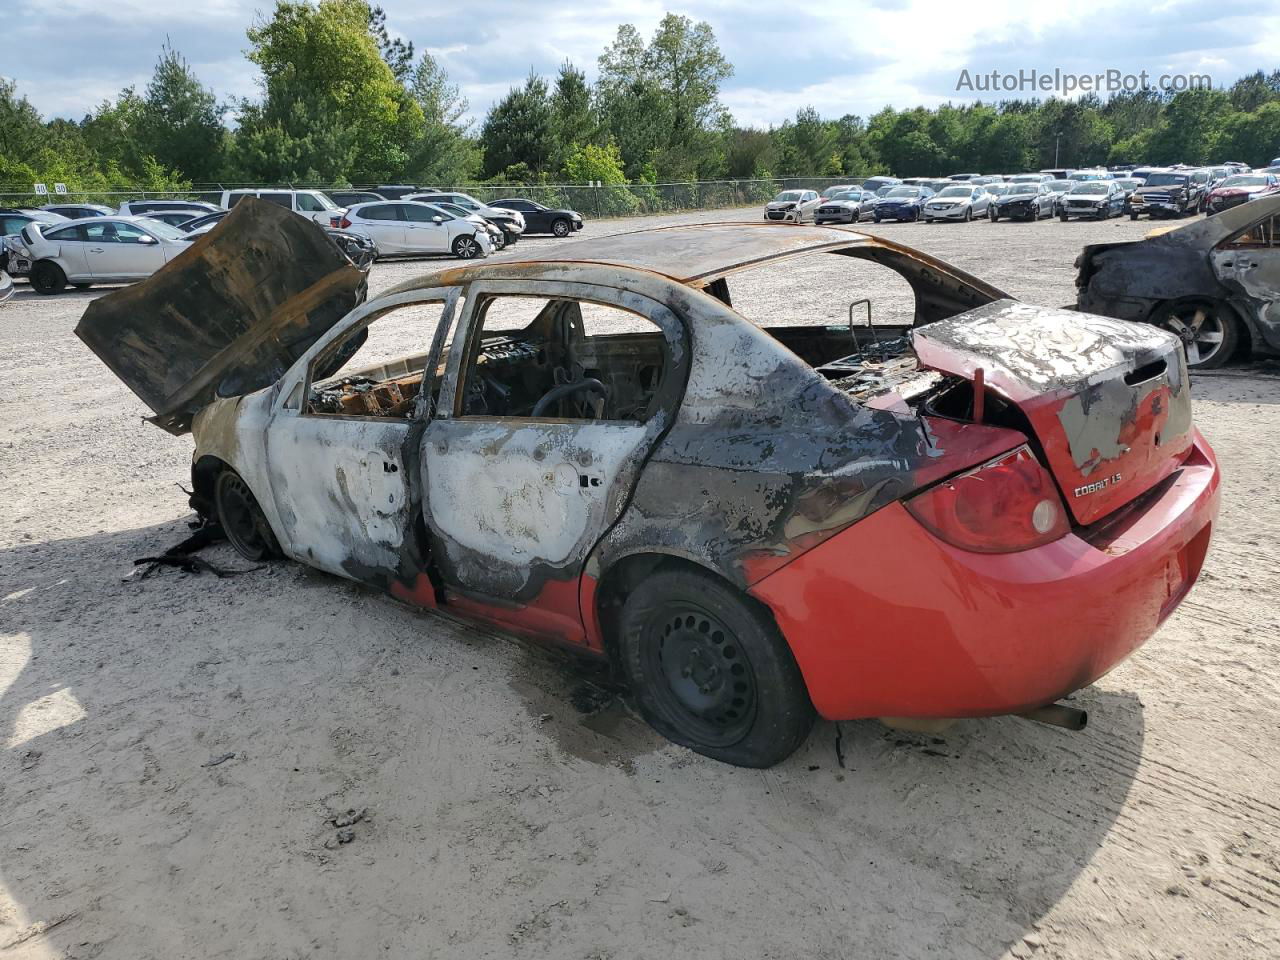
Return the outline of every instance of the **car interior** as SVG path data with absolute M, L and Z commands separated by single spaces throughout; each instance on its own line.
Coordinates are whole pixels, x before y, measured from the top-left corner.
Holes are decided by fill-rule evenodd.
M 457 396 L 455 416 L 545 418 L 643 422 L 654 413 L 658 388 L 668 364 L 668 351 L 662 330 L 642 316 L 611 306 L 571 299 L 503 295 L 487 297 L 476 306 L 480 333 L 472 338 Z M 381 352 L 371 345 L 370 333 L 395 312 L 335 343 L 314 361 L 310 394 L 305 412 L 310 415 L 402 419 L 417 416 L 428 354 L 420 353 L 354 369 L 351 362 L 359 354 L 369 357 Z M 431 403 L 437 402 L 449 349 L 446 345 L 430 389 Z M 420 343 L 423 328 L 417 325 L 408 336 Z

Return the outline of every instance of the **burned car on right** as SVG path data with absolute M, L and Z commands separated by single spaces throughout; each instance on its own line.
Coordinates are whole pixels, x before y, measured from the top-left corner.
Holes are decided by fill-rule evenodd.
M 1181 338 L 1190 369 L 1208 369 L 1222 366 L 1237 355 L 1260 354 L 1280 355 L 1280 193 L 1232 207 L 1218 214 L 1175 229 L 1154 232 L 1143 240 L 1087 245 L 1077 260 L 1077 307 L 1081 311 L 1158 325 Z

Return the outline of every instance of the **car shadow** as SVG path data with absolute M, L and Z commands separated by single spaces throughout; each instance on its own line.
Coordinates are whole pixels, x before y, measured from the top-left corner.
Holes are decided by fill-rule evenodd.
M 995 960 L 1030 934 L 1104 843 L 1134 844 L 1122 811 L 1143 750 L 1143 711 L 1135 693 L 1092 686 L 1076 696 L 1093 721 L 1078 735 L 1012 718 L 966 721 L 937 737 L 897 732 L 870 721 L 819 725 L 793 758 L 765 772 L 730 768 L 666 743 L 635 717 L 605 674 L 548 651 L 401 606 L 367 589 L 283 561 L 255 569 L 221 545 L 201 555 L 230 576 L 160 569 L 143 580 L 132 567 L 188 535 L 184 520 L 1 550 L 0 765 L 0 945 L 42 944 L 58 956 L 303 955 L 323 943 L 326 956 L 355 956 L 426 943 L 453 955 L 492 955 L 542 928 L 503 920 L 536 900 L 575 906 L 558 930 L 567 945 L 630 952 L 643 935 L 645 909 L 680 919 L 686 944 L 710 955 L 725 945 L 745 954 L 835 956 L 852 941 L 870 955 Z M 334 826 L 348 808 L 360 814 L 352 827 Z

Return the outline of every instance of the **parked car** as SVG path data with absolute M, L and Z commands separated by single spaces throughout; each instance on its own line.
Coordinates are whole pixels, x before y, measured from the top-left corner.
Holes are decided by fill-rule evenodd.
M 990 218 L 994 223 L 1002 217 L 1032 221 L 1052 216 L 1054 212 L 1054 197 L 1046 183 L 1017 183 L 1008 185 L 1007 192 L 990 198 Z
M 390 200 L 400 200 L 411 194 L 427 192 L 436 192 L 436 188 L 410 185 L 379 185 L 375 190 L 381 197 Z
M 1080 711 L 1040 709 L 1105 674 L 1146 640 L 1194 586 L 1216 522 L 1220 479 L 1213 452 L 1192 421 L 1190 387 L 1177 339 L 1157 329 L 1017 302 L 975 276 L 893 242 L 824 228 L 708 223 L 591 239 L 514 266 L 500 262 L 429 274 L 368 302 L 328 255 L 302 256 L 302 221 L 237 233 L 235 216 L 202 246 L 149 281 L 141 296 L 108 295 L 89 304 L 76 332 L 175 434 L 193 433 L 192 504 L 254 563 L 280 555 L 387 592 L 404 602 L 563 646 L 616 668 L 640 712 L 663 736 L 724 762 L 760 768 L 783 760 L 805 740 L 815 719 L 982 717 L 1014 713 L 1083 725 Z M 871 261 L 897 273 L 916 298 L 913 324 L 888 326 L 861 349 L 822 312 L 797 325 L 794 281 L 798 257 L 827 258 L 849 269 Z M 396 360 L 359 358 L 371 326 L 403 309 L 418 323 L 427 308 L 440 311 L 436 337 L 423 330 Z M 751 322 L 729 306 L 742 268 L 772 272 L 777 325 Z M 274 280 L 268 290 L 219 266 L 249 245 Z M 306 314 L 272 308 L 318 288 L 331 294 Z M 975 367 L 986 371 L 983 393 L 974 395 Z
M 961 173 L 949 175 L 948 179 L 954 181 L 972 181 L 978 179 L 981 175 L 977 173 Z
M 1142 186 L 1128 196 L 1125 209 L 1132 221 L 1144 213 L 1152 217 L 1177 217 L 1196 212 L 1204 199 L 1207 176 L 1197 177 L 1193 171 L 1169 169 L 1150 173 Z
M 1009 178 L 1007 182 L 1014 183 L 1047 183 L 1051 182 L 1055 179 L 1052 175 L 1045 173 L 1024 173 L 1015 175 Z
M 354 205 L 333 226 L 338 229 L 368 237 L 375 243 L 381 256 L 412 256 L 428 254 L 449 254 L 464 259 L 487 256 L 493 249 L 485 226 L 454 215 L 432 205 L 414 201 L 385 201 Z
M 479 214 L 473 213 L 458 205 L 446 202 L 436 202 L 431 204 L 457 217 L 468 220 L 484 227 L 488 233 L 492 247 L 495 252 L 504 249 L 507 244 L 507 235 L 499 225 L 486 219 Z
M 975 186 L 965 183 L 957 183 L 944 187 L 923 206 L 923 220 L 928 223 L 937 220 L 949 220 L 970 221 L 976 216 L 986 216 L 991 198 L 990 193 L 982 186 Z
M 391 199 L 373 191 L 343 190 L 329 190 L 325 193 L 338 207 L 343 208 L 359 203 L 370 202 L 376 202 Z
M 0 271 L 8 268 L 8 252 L 2 238 L 18 235 L 23 228 L 32 223 L 52 224 L 62 222 L 67 222 L 69 218 L 51 211 L 21 208 L 0 208 Z
M 873 220 L 878 223 L 884 220 L 905 221 L 917 221 L 921 219 L 923 204 L 934 195 L 932 189 L 925 187 L 901 185 L 890 189 L 872 208 Z
M 800 223 L 812 218 L 821 201 L 817 191 L 796 189 L 798 190 L 784 190 L 765 206 L 764 220 L 783 221 Z
M 1263 356 L 1280 356 L 1280 193 L 1272 193 L 1143 240 L 1088 245 L 1077 260 L 1077 302 L 1079 309 L 1124 319 L 1152 323 L 1177 335 L 1184 344 L 1188 365 L 1193 368 L 1218 368 L 1246 349 Z
M 122 203 L 116 215 L 123 217 L 130 217 L 172 212 L 189 212 L 191 217 L 218 211 L 220 206 L 196 200 L 138 200 Z
M 1113 181 L 1124 193 L 1126 198 L 1144 184 L 1144 180 L 1128 177 L 1120 178 Z
M 248 196 L 266 201 L 290 210 L 323 225 L 330 223 L 332 217 L 339 216 L 344 212 L 343 208 L 337 205 L 324 193 L 318 190 L 254 189 L 223 190 L 220 207 L 229 210 Z M 219 207 L 213 207 L 208 212 L 215 212 Z
M 187 223 L 195 219 L 199 219 L 210 214 L 199 214 L 189 210 L 181 211 L 159 211 L 144 215 L 149 219 L 156 220 L 178 228 L 184 228 Z M 184 229 L 183 232 L 188 232 Z
M 887 176 L 873 176 L 863 181 L 860 188 L 865 191 L 874 193 L 881 197 L 885 194 L 881 191 L 887 192 L 887 188 L 891 188 L 895 186 L 901 185 L 902 181 L 898 178 Z
M 1101 180 L 1109 180 L 1114 179 L 1114 175 L 1108 170 L 1101 168 L 1093 168 L 1091 169 L 1080 169 L 1072 171 L 1065 179 L 1086 182 Z
M 27 276 L 36 292 L 47 295 L 61 292 L 69 284 L 82 290 L 96 283 L 125 283 L 143 279 L 189 248 L 190 239 L 181 230 L 145 216 L 116 216 L 49 225 L 30 223 L 16 236 L 4 239 L 9 255 L 8 270 L 15 276 Z
M 830 223 L 855 223 L 872 216 L 873 210 L 880 198 L 873 192 L 854 187 L 834 193 L 823 201 L 815 211 L 814 222 L 819 225 Z
M 1061 221 L 1065 222 L 1072 217 L 1097 219 L 1102 220 L 1121 215 L 1125 209 L 1126 195 L 1112 180 L 1087 180 L 1078 182 L 1062 196 L 1058 209 L 1058 216 Z
M 485 221 L 498 227 L 504 234 L 504 246 L 516 244 L 526 229 L 526 222 L 522 213 L 506 208 L 498 208 L 485 204 L 471 196 L 463 193 L 437 191 L 428 193 L 410 195 L 404 199 L 428 203 L 447 203 L 462 208 L 468 216 L 477 215 Z
M 186 221 L 178 226 L 183 232 L 193 236 L 200 236 L 209 231 L 226 217 L 231 212 L 227 210 L 220 210 L 215 213 L 206 214 Z
M 1039 171 L 1041 175 L 1049 178 L 1049 180 L 1059 180 L 1068 179 L 1070 174 L 1074 172 L 1074 168 L 1052 168 Z
M 326 227 L 324 232 L 338 247 L 354 266 L 367 273 L 380 254 L 374 241 L 366 236 L 347 231 Z
M 828 186 L 819 191 L 819 199 L 824 202 L 836 193 L 844 192 L 851 189 L 861 189 L 857 184 L 837 184 Z
M 1276 174 L 1262 173 L 1250 173 L 1228 176 L 1207 194 L 1205 205 L 1206 213 L 1212 215 L 1234 206 L 1280 190 L 1280 178 Z
M 11 278 L 5 270 L 0 269 L 0 304 L 3 304 L 10 300 L 15 294 L 15 288 Z
M 562 238 L 583 228 L 583 218 L 579 212 L 562 208 L 550 208 L 526 198 L 505 198 L 489 202 L 488 207 L 519 212 L 524 219 L 524 234 L 550 234 Z
M 1056 179 L 1045 184 L 1053 200 L 1053 211 L 1055 215 L 1059 214 L 1061 211 L 1062 200 L 1065 195 L 1077 182 L 1065 179 Z
M 102 216 L 113 216 L 117 213 L 116 209 L 105 205 L 88 203 L 82 204 L 65 204 L 56 203 L 43 205 L 40 209 L 46 212 L 58 214 L 69 219 L 83 219 Z

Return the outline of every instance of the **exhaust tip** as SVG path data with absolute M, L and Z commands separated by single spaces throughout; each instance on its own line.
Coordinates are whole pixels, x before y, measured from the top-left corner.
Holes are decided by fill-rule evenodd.
M 1060 703 L 1043 706 L 1018 715 L 1024 718 L 1037 722 L 1077 732 L 1084 730 L 1088 722 L 1088 715 L 1086 711 Z

